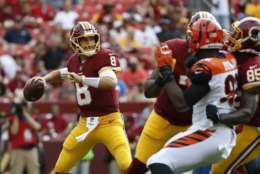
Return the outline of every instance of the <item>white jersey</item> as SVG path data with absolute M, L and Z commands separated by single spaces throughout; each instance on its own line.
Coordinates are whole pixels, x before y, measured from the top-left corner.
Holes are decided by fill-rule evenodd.
M 236 79 L 237 71 L 237 64 L 235 58 L 230 54 L 225 54 L 225 58 L 222 59 L 218 58 L 210 58 L 201 60 L 195 63 L 192 69 L 193 73 L 198 74 L 198 77 L 207 77 L 211 77 L 208 82 L 208 78 L 203 82 L 200 78 L 200 83 L 208 83 L 210 88 L 210 90 L 207 95 L 197 102 L 193 107 L 193 125 L 184 132 L 181 132 L 169 139 L 163 148 L 148 159 L 147 166 L 149 167 L 154 164 L 158 163 L 166 165 L 175 173 L 179 174 L 198 167 L 210 165 L 211 164 L 227 158 L 235 145 L 236 139 L 236 134 L 234 130 L 222 123 L 218 123 L 213 125 L 212 121 L 207 119 L 206 112 L 206 105 L 211 104 L 216 105 L 220 113 L 228 113 L 235 110 L 236 101 L 237 83 Z
M 229 113 L 235 110 L 235 106 L 237 106 L 237 89 L 238 85 L 236 80 L 238 72 L 236 59 L 230 54 L 226 53 L 224 59 L 216 58 L 209 58 L 203 59 L 197 62 L 192 68 L 193 73 L 206 73 L 211 75 L 211 78 L 208 83 L 210 88 L 209 93 L 200 100 L 193 106 L 193 110 L 192 121 L 193 125 L 201 126 L 206 128 L 212 126 L 212 122 L 207 119 L 206 112 L 206 105 L 211 104 L 217 106 L 219 113 Z

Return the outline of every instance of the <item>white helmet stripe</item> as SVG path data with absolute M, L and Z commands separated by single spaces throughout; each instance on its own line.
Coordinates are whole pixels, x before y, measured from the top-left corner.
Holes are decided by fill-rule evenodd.
M 80 24 L 85 31 L 86 29 L 86 28 L 84 24 L 84 22 L 80 22 Z
M 90 24 L 91 23 L 87 22 L 86 21 L 87 29 L 91 30 L 92 29 Z

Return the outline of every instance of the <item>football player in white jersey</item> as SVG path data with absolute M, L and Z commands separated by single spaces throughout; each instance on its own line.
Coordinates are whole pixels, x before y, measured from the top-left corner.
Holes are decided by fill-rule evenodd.
M 193 107 L 192 125 L 187 131 L 182 132 L 171 138 L 161 150 L 149 159 L 147 165 L 153 174 L 157 174 L 161 173 L 168 174 L 176 174 L 219 161 L 228 157 L 232 149 L 235 145 L 236 135 L 232 127 L 221 123 L 215 124 L 213 120 L 208 119 L 206 113 L 206 108 L 207 104 L 213 104 L 217 106 L 220 113 L 228 113 L 235 110 L 237 94 L 237 83 L 236 79 L 237 73 L 237 64 L 235 58 L 230 54 L 226 52 L 220 52 L 219 50 L 223 45 L 224 32 L 219 24 L 215 21 L 207 19 L 198 19 L 189 26 L 187 33 L 187 39 L 189 47 L 195 56 L 186 64 L 191 67 L 190 73 L 191 86 L 182 94 L 178 87 L 172 88 L 169 94 L 171 100 L 182 99 L 183 106 L 182 110 L 187 110 Z M 162 73 L 163 78 L 174 80 L 172 73 Z M 172 69 L 166 66 L 165 72 Z M 170 52 L 164 50 L 165 53 Z
M 145 83 L 145 96 L 148 98 L 156 98 L 153 110 L 150 114 L 148 119 L 146 122 L 137 144 L 133 161 L 128 169 L 127 174 L 144 174 L 147 170 L 146 163 L 150 156 L 151 156 L 162 148 L 169 138 L 175 135 L 181 131 L 185 131 L 191 124 L 191 117 L 192 113 L 190 110 L 186 112 L 181 110 L 178 110 L 179 100 L 175 99 L 173 104 L 169 99 L 166 88 L 171 90 L 171 82 L 168 83 L 166 82 L 172 79 L 162 79 L 159 73 L 165 73 L 160 71 L 160 70 L 164 71 L 165 61 L 171 64 L 174 70 L 168 72 L 173 73 L 178 85 L 179 85 L 184 92 L 189 85 L 189 81 L 186 72 L 185 61 L 189 58 L 189 53 L 186 40 L 179 38 L 174 38 L 161 43 L 161 47 L 158 46 L 155 53 L 156 56 L 158 51 L 160 53 L 159 49 L 163 49 L 163 45 L 167 45 L 172 52 L 172 56 L 157 63 L 157 68 L 153 72 L 150 77 Z M 216 21 L 215 17 L 208 12 L 204 11 L 198 11 L 192 16 L 188 25 L 192 24 L 195 20 L 206 18 L 212 21 Z
M 227 35 L 227 41 L 225 45 L 237 59 L 239 70 L 238 85 L 242 94 L 240 98 L 240 107 L 234 112 L 227 114 L 219 114 L 217 111 L 216 106 L 208 105 L 206 110 L 208 117 L 216 122 L 226 123 L 231 125 L 244 124 L 242 131 L 238 134 L 235 149 L 234 147 L 231 154 L 227 159 L 213 165 L 212 170 L 212 174 L 231 174 L 233 170 L 242 165 L 257 157 L 260 158 L 260 104 L 259 100 L 260 88 L 260 19 L 252 17 L 246 17 L 238 21 L 237 21 L 232 24 L 233 31 Z

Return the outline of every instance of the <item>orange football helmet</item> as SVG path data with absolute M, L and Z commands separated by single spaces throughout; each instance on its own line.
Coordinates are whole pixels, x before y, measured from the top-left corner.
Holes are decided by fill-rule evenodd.
M 208 19 L 210 20 L 218 23 L 217 20 L 214 15 L 209 12 L 205 11 L 199 11 L 195 13 L 191 18 L 187 26 L 188 30 L 191 26 L 191 25 L 199 19 Z
M 100 35 L 96 29 L 91 23 L 87 22 L 78 22 L 72 29 L 70 33 L 70 44 L 72 48 L 76 53 L 87 56 L 91 56 L 97 53 L 100 49 Z M 90 38 L 93 37 L 95 41 L 95 43 L 93 44 L 91 44 L 86 47 L 85 45 L 83 48 L 81 44 L 80 46 L 80 39 L 83 39 Z
M 213 21 L 209 19 L 205 18 L 201 18 L 203 19 L 197 19 L 195 22 L 191 23 L 190 27 L 188 27 L 186 34 L 186 38 L 189 49 L 195 54 L 199 49 L 220 49 L 223 47 L 224 35 L 224 31 L 220 25 L 217 21 Z

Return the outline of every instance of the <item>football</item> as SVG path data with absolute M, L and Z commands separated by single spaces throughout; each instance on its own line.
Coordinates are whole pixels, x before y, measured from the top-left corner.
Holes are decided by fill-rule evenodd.
M 39 77 L 35 77 L 27 81 L 24 87 L 23 92 L 24 98 L 28 101 L 32 102 L 38 100 L 43 96 L 45 89 L 45 83 L 43 79 Z

